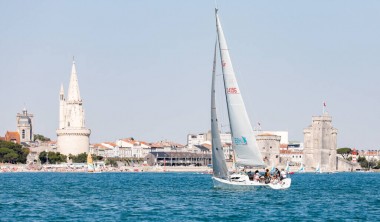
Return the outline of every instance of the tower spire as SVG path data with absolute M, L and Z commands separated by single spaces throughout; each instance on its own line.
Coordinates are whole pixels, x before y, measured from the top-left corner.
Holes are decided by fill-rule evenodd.
M 73 60 L 72 67 L 71 75 L 70 80 L 69 86 L 68 93 L 67 101 L 72 102 L 80 102 L 81 100 L 79 88 L 77 75 L 76 70 L 75 60 Z

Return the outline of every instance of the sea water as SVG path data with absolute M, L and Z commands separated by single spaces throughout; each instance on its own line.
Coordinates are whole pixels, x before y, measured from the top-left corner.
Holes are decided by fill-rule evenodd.
M 80 173 L 0 173 L 0 221 L 260 221 L 380 221 L 380 173 L 346 173 L 324 174 L 298 174 L 292 175 L 292 185 L 290 189 L 284 190 L 273 190 L 264 188 L 253 190 L 228 190 L 214 189 L 212 184 L 211 175 L 191 173 L 98 173 L 94 174 Z

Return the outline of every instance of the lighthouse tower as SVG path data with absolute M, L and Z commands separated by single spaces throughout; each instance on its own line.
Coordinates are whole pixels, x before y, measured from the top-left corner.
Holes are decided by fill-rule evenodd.
M 71 74 L 69 86 L 68 91 L 67 99 L 65 99 L 63 85 L 61 85 L 59 100 L 59 106 L 60 110 L 59 117 L 59 127 L 56 132 L 58 137 L 57 140 L 57 148 L 59 152 L 66 155 L 71 154 L 75 155 L 89 151 L 89 138 L 91 131 L 85 127 L 85 118 L 82 99 L 81 100 L 80 94 L 77 74 L 76 70 L 75 61 L 73 61 Z

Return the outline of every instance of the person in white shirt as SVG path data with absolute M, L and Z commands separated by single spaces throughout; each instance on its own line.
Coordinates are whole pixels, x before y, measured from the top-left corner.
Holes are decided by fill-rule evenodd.
M 282 169 L 280 175 L 280 180 L 284 180 L 283 179 L 287 178 L 287 173 L 283 170 L 285 169 Z

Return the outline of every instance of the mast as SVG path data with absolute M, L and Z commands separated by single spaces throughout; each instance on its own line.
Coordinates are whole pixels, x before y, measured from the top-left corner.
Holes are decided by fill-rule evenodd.
M 219 178 L 226 179 L 228 178 L 228 170 L 225 159 L 224 154 L 223 147 L 221 141 L 218 123 L 217 115 L 216 111 L 215 92 L 215 86 L 216 64 L 216 56 L 217 42 L 215 42 L 214 55 L 213 67 L 212 74 L 211 100 L 211 123 L 212 145 L 212 156 L 213 170 L 213 174 L 214 176 Z
M 256 141 L 244 103 L 235 75 L 235 73 L 231 61 L 228 48 L 221 25 L 218 15 L 218 9 L 215 9 L 216 23 L 219 47 L 223 76 L 226 99 L 229 120 L 233 147 L 236 159 L 236 163 L 239 165 L 248 166 L 264 166 L 264 164 L 261 153 L 257 146 Z

